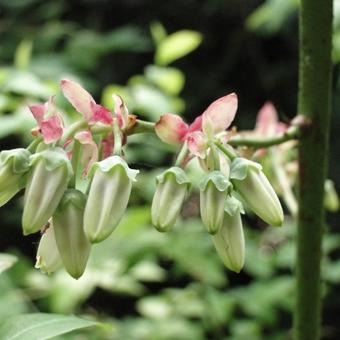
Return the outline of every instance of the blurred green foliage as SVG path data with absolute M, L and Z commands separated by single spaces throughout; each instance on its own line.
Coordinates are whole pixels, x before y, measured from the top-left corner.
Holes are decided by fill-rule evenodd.
M 28 103 L 45 101 L 49 96 L 57 93 L 57 101 L 71 121 L 75 114 L 57 92 L 59 79 L 66 77 L 80 79 L 107 107 L 112 108 L 112 93 L 118 93 L 124 98 L 131 112 L 154 121 L 164 112 L 195 114 L 210 97 L 216 97 L 229 86 L 238 87 L 241 93 L 239 123 L 245 127 L 252 126 L 260 101 L 270 95 L 285 99 L 282 103 L 286 111 L 294 100 L 292 79 L 286 80 L 287 69 L 291 69 L 291 60 L 298 56 L 292 52 L 288 61 L 270 59 L 277 45 L 270 37 L 289 40 L 286 46 L 296 46 L 296 36 L 287 38 L 287 31 L 296 29 L 297 0 L 251 1 L 244 12 L 238 1 L 178 2 L 176 12 L 153 1 L 141 1 L 143 13 L 134 1 L 119 2 L 113 13 L 108 0 L 79 2 L 27 0 L 0 1 L 0 11 L 4 16 L 0 25 L 0 136 L 3 149 L 30 141 L 29 129 L 35 125 L 27 109 Z M 295 230 L 293 221 L 287 218 L 284 227 L 277 229 L 264 227 L 255 217 L 246 219 L 246 267 L 239 275 L 226 271 L 216 254 L 211 240 L 198 219 L 198 200 L 194 189 L 174 231 L 164 235 L 155 231 L 150 224 L 149 209 L 154 187 L 154 179 L 171 160 L 173 149 L 152 136 L 131 136 L 126 154 L 128 160 L 143 170 L 135 187 L 128 212 L 119 227 L 109 239 L 94 248 L 85 275 L 76 281 L 61 271 L 49 277 L 32 268 L 37 237 L 23 240 L 20 229 L 20 199 L 1 209 L 2 229 L 0 264 L 0 319 L 31 313 L 76 314 L 86 319 L 103 322 L 102 326 L 74 331 L 58 339 L 234 339 L 289 339 L 294 291 L 293 279 Z M 323 331 L 325 339 L 336 339 L 340 334 L 332 314 L 339 312 L 337 295 L 339 291 L 340 264 L 337 260 L 340 246 L 340 235 L 333 232 L 325 237 L 323 277 L 326 323 Z M 248 42 L 244 27 L 257 33 L 266 33 L 257 44 Z M 339 22 L 336 18 L 334 39 L 335 45 L 334 60 L 338 63 L 339 37 Z M 189 170 L 193 182 L 198 183 L 201 173 L 193 164 Z M 171 24 L 178 16 L 184 19 L 178 24 L 161 25 L 157 19 Z M 150 7 L 163 12 L 150 19 Z M 198 47 L 202 54 L 197 57 L 188 54 Z M 255 70 L 252 76 L 247 73 L 248 65 Z M 148 22 L 135 18 L 144 14 Z M 244 60 L 245 71 L 240 67 L 239 60 Z M 192 6 L 192 12 L 185 12 L 186 6 Z M 199 25 L 199 21 L 204 22 L 205 30 Z M 280 84 L 283 78 L 288 85 Z

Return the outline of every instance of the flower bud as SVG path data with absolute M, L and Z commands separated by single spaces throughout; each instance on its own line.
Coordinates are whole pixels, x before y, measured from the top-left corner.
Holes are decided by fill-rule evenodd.
M 37 252 L 35 268 L 40 269 L 42 273 L 50 274 L 54 272 L 61 267 L 62 263 L 60 255 L 57 246 L 55 238 L 55 234 L 53 228 L 54 228 L 52 222 L 51 222 L 48 228 L 44 232 L 40 240 Z
M 67 187 L 69 181 L 73 174 L 72 167 L 70 162 L 64 150 L 60 148 L 51 148 L 35 154 L 31 158 L 30 164 L 32 168 L 27 183 L 24 200 L 24 208 L 22 220 L 24 235 L 28 235 L 37 231 L 44 225 L 53 214 L 57 207 Z
M 67 271 L 73 278 L 78 279 L 84 272 L 90 252 L 90 244 L 85 235 L 83 227 L 83 219 L 86 200 L 86 196 L 80 191 L 73 189 L 68 189 L 65 193 L 58 207 L 53 216 L 53 220 L 55 237 L 58 249 L 63 262 L 64 266 Z
M 120 156 L 112 156 L 102 161 L 95 163 L 91 169 L 89 175 L 92 180 L 84 214 L 84 227 L 86 236 L 91 243 L 95 243 L 100 242 L 107 238 L 113 231 L 119 223 L 126 209 L 131 191 L 132 183 L 135 179 L 139 171 L 130 169 L 125 161 Z
M 274 226 L 278 226 L 282 225 L 284 217 L 282 208 L 279 200 L 274 190 L 266 177 L 262 171 L 262 166 L 259 164 L 243 158 L 236 158 L 231 165 L 231 171 L 230 178 L 236 190 L 241 196 L 242 198 L 254 213 L 267 223 Z
M 152 223 L 159 232 L 166 232 L 174 225 L 182 207 L 185 198 L 190 186 L 190 182 L 185 172 L 180 167 L 172 167 L 164 172 L 156 178 L 156 190 L 153 198 L 151 210 L 151 217 Z
M 27 149 L 19 148 L 17 149 L 2 151 L 0 154 L 0 207 L 7 203 L 13 196 L 25 186 L 26 180 L 26 175 L 29 169 L 29 161 L 30 153 Z
M 228 193 L 231 189 L 232 185 L 224 175 L 219 171 L 213 171 L 206 176 L 202 182 L 200 186 L 200 210 L 201 218 L 203 223 L 206 227 L 209 233 L 216 234 L 222 225 L 223 221 L 225 201 Z
M 242 222 L 240 213 L 242 209 L 240 202 L 233 197 L 229 196 L 226 202 L 223 224 L 219 231 L 214 235 L 212 236 L 215 247 L 220 257 L 227 268 L 238 273 L 243 268 L 245 259 L 245 243 Z

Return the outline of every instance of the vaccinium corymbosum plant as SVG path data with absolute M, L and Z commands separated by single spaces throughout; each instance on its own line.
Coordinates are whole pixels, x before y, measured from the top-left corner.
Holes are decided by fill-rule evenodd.
M 36 104 L 29 107 L 37 123 L 37 127 L 32 129 L 33 141 L 27 148 L 4 151 L 0 154 L 0 204 L 4 204 L 21 189 L 25 187 L 24 206 L 22 222 L 24 235 L 42 231 L 42 236 L 37 255 L 37 267 L 49 274 L 62 265 L 71 276 L 78 279 L 85 270 L 92 243 L 98 243 L 108 238 L 119 224 L 127 207 L 133 184 L 139 171 L 131 168 L 123 155 L 130 135 L 141 132 L 155 133 L 164 142 L 178 146 L 178 153 L 175 163 L 156 178 L 156 188 L 151 208 L 151 222 L 159 232 L 169 231 L 180 217 L 183 204 L 192 186 L 185 170 L 187 164 L 195 157 L 206 174 L 201 179 L 199 189 L 201 218 L 224 264 L 232 271 L 239 272 L 244 265 L 245 249 L 241 214 L 244 205 L 267 223 L 274 226 L 281 225 L 284 217 L 280 201 L 259 163 L 248 159 L 251 153 L 254 159 L 266 153 L 262 150 L 244 153 L 244 149 L 234 148 L 242 144 L 243 135 L 237 133 L 235 129 L 228 130 L 236 114 L 238 102 L 236 94 L 232 93 L 216 100 L 190 125 L 186 124 L 180 116 L 168 113 L 161 115 L 157 123 L 142 121 L 130 113 L 121 97 L 114 95 L 112 99 L 115 105 L 113 112 L 97 103 L 85 89 L 72 80 L 61 80 L 61 91 L 79 114 L 79 118 L 69 126 L 65 126 L 65 120 L 55 105 L 53 96 L 46 104 Z M 262 114 L 254 133 L 258 133 L 267 124 L 268 129 L 273 129 L 273 115 Z M 290 128 L 285 126 L 283 135 L 272 137 L 272 133 L 262 133 L 266 137 L 287 140 L 296 138 L 296 132 L 286 133 Z M 252 142 L 262 148 L 257 136 L 248 135 L 244 142 Z

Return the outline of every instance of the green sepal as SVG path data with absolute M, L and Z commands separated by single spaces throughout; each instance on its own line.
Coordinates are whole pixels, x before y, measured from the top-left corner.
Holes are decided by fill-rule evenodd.
M 247 176 L 250 169 L 253 169 L 257 171 L 263 170 L 261 164 L 252 161 L 244 158 L 236 158 L 232 161 L 230 171 L 230 178 L 233 179 L 240 180 L 244 180 Z
M 34 166 L 38 161 L 42 160 L 45 164 L 47 171 L 53 171 L 61 166 L 66 165 L 67 171 L 67 177 L 69 181 L 73 175 L 73 171 L 71 163 L 67 156 L 66 152 L 62 148 L 58 147 L 53 147 L 34 154 L 30 158 L 30 166 Z
M 186 184 L 190 187 L 191 183 L 187 175 L 183 169 L 179 167 L 175 167 L 175 166 L 168 169 L 161 174 L 156 177 L 156 183 L 164 183 L 165 179 L 170 176 L 174 177 L 178 185 L 179 184 Z
M 3 166 L 12 161 L 12 170 L 14 174 L 22 174 L 28 172 L 28 171 L 30 167 L 30 158 L 31 154 L 27 149 L 21 148 L 17 148 L 15 149 L 9 150 L 5 150 L 0 153 L 0 166 Z
M 117 166 L 122 167 L 129 179 L 133 181 L 136 181 L 136 177 L 139 172 L 139 170 L 131 169 L 128 165 L 125 160 L 124 160 L 119 156 L 115 155 L 107 158 L 99 162 L 94 163 L 89 172 L 88 177 L 89 178 L 91 179 L 97 169 L 105 173 L 111 173 L 114 169 Z
M 243 205 L 238 199 L 231 195 L 228 195 L 225 202 L 225 206 L 224 210 L 229 216 L 233 216 L 237 214 L 245 214 L 245 212 L 243 206 Z
M 71 204 L 75 206 L 79 209 L 83 210 L 85 209 L 86 201 L 86 195 L 80 191 L 76 189 L 67 189 L 64 194 L 58 206 L 54 215 L 55 215 L 63 211 L 68 204 Z
M 199 185 L 199 187 L 201 191 L 205 191 L 207 186 L 209 183 L 213 183 L 215 187 L 218 191 L 223 192 L 228 191 L 226 192 L 230 193 L 233 187 L 231 183 L 224 174 L 220 171 L 212 171 L 206 176 L 204 178 Z

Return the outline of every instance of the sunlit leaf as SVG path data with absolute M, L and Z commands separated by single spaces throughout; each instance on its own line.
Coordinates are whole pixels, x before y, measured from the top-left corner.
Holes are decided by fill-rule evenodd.
M 0 326 L 0 335 L 2 340 L 28 340 L 37 339 L 41 340 L 53 338 L 53 337 L 70 332 L 77 329 L 80 329 L 97 325 L 97 323 L 92 321 L 86 320 L 73 316 L 67 316 L 55 314 L 33 313 L 35 314 L 26 314 L 13 317 L 3 320 Z
M 19 290 L 16 285 L 18 281 L 14 282 L 11 280 L 13 279 L 8 276 L 8 272 L 3 272 L 0 276 L 0 320 L 12 316 L 28 312 L 29 310 L 29 302 L 23 291 Z M 0 336 L 1 339 L 1 333 Z
M 31 115 L 27 108 L 21 106 L 17 111 L 12 114 L 8 115 L 4 115 L 0 116 L 0 138 L 3 138 L 9 135 L 18 133 L 23 134 L 30 131 L 28 130 L 34 126 L 34 120 Z
M 25 40 L 21 41 L 16 50 L 14 58 L 14 62 L 15 66 L 19 69 L 26 69 L 29 65 L 31 59 L 32 47 L 33 46 L 32 41 L 28 40 Z
M 39 98 L 46 99 L 51 95 L 53 95 L 53 91 L 47 86 L 37 77 L 33 74 L 25 71 L 14 71 L 7 77 L 9 77 L 7 82 L 4 86 L 4 91 L 8 92 L 12 92 L 17 94 Z
M 137 307 L 138 311 L 143 315 L 152 318 L 158 319 L 162 319 L 166 318 L 170 316 L 172 312 L 172 307 L 164 298 L 160 297 L 147 297 L 139 300 Z
M 133 111 L 133 100 L 129 91 L 128 87 L 123 86 L 115 84 L 112 84 L 105 87 L 102 93 L 102 98 L 101 103 L 106 107 L 113 110 L 114 108 L 114 103 L 112 95 L 115 94 L 119 95 L 127 106 L 129 110 L 129 111 Z
M 297 11 L 299 3 L 298 0 L 266 0 L 263 4 L 258 7 L 255 11 L 250 14 L 246 21 L 246 26 L 249 30 L 256 31 L 266 34 L 274 34 L 278 32 L 283 26 L 287 19 L 293 15 Z
M 156 46 L 157 45 L 158 45 L 166 38 L 167 34 L 167 33 L 164 26 L 159 22 L 152 22 L 150 26 L 151 35 Z
M 153 65 L 149 65 L 151 66 L 146 67 L 145 72 L 146 78 L 148 79 L 158 86 L 163 90 L 169 93 L 174 95 L 178 95 L 183 88 L 185 80 L 184 74 L 179 70 L 175 68 L 165 67 L 161 67 Z
M 9 254 L 1 253 L 0 254 L 0 274 L 4 271 L 11 267 L 13 265 L 14 265 L 17 260 L 17 257 Z
M 136 111 L 143 114 L 153 121 L 157 121 L 159 119 L 160 115 L 166 112 L 178 112 L 180 108 L 176 104 L 171 97 L 167 96 L 166 94 L 155 87 L 147 85 L 139 84 L 141 85 L 136 85 L 131 88 L 132 97 L 136 106 Z
M 183 57 L 196 49 L 200 44 L 202 40 L 201 34 L 195 31 L 186 30 L 182 30 L 174 33 L 168 36 L 160 42 L 157 48 L 155 58 L 156 64 L 163 65 L 167 65 L 180 58 Z

